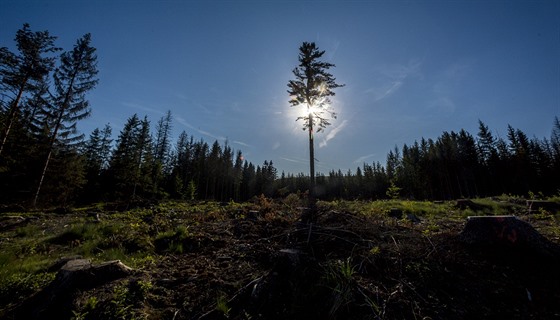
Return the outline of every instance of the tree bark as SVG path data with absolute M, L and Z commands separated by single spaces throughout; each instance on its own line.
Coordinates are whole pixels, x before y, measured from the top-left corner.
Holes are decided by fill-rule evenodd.
M 309 136 L 310 163 L 310 180 L 309 201 L 309 205 L 312 210 L 315 206 L 315 196 L 316 198 L 315 189 L 315 172 L 314 159 L 315 161 L 314 153 L 314 149 L 313 126 L 313 115 L 311 112 L 309 115 L 309 124 L 308 128 Z
M 49 150 L 42 173 L 40 179 L 39 183 L 33 202 L 33 207 L 37 207 L 36 206 L 38 199 L 42 186 L 46 172 L 48 168 L 55 142 L 64 117 L 64 113 L 69 106 L 71 98 L 74 82 L 76 78 L 77 74 L 77 70 L 74 70 L 69 84 L 67 89 L 65 93 L 65 98 L 61 108 L 59 112 L 56 124 L 54 130 L 53 134 L 50 141 Z
M 2 143 L 0 147 L 0 155 L 1 155 L 4 149 L 7 139 L 16 116 L 20 101 L 26 86 L 29 77 L 26 77 L 23 81 L 18 92 L 18 94 L 15 100 L 14 101 L 9 113 L 5 131 L 2 139 Z

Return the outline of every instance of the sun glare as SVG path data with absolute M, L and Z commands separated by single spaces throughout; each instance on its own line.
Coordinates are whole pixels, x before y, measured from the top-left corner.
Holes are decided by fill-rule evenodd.
M 307 114 L 316 113 L 320 111 L 320 107 L 319 107 L 315 104 L 310 105 L 312 106 L 306 106 L 307 108 L 306 107 L 306 112 Z

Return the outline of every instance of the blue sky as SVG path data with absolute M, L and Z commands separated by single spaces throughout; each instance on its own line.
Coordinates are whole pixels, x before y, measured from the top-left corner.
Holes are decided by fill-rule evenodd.
M 228 1 L 163 1 L 1 0 L 0 5 L 0 46 L 14 47 L 15 32 L 27 21 L 35 31 L 46 30 L 58 37 L 58 45 L 68 51 L 79 37 L 89 32 L 98 53 L 99 85 L 89 94 L 93 115 L 79 124 L 79 130 L 87 134 L 109 122 L 116 138 L 126 119 L 135 113 L 148 116 L 153 125 L 170 109 L 174 117 L 173 130 L 174 138 L 183 130 L 197 139 L 227 141 L 234 149 L 243 151 L 246 159 L 257 165 L 271 159 L 280 172 L 308 172 L 308 141 L 301 122 L 296 122 L 298 107 L 290 107 L 287 84 L 297 63 L 298 49 L 303 41 L 314 42 L 325 52 L 324 59 L 337 66 L 331 72 L 345 87 L 337 89 L 332 105 L 339 117 L 323 132 L 315 135 L 317 171 L 327 173 L 332 169 L 354 170 L 364 162 L 385 161 L 388 151 L 424 137 L 436 139 L 443 131 L 458 131 L 463 128 L 476 136 L 479 118 L 497 135 L 505 138 L 507 124 L 524 131 L 530 137 L 549 138 L 554 117 L 560 115 L 560 1 L 295 1 L 252 0 Z

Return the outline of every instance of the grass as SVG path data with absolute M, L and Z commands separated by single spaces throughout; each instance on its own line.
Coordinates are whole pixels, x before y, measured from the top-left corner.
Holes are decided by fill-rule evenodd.
M 5 309 L 42 288 L 54 278 L 55 273 L 49 269 L 61 257 L 79 255 L 97 262 L 112 260 L 119 260 L 135 269 L 148 269 L 154 267 L 161 258 L 167 255 L 180 255 L 197 246 L 198 241 L 208 239 L 200 230 L 205 224 L 232 220 L 245 222 L 243 212 L 259 209 L 263 206 L 270 211 L 263 219 L 270 220 L 286 212 L 295 215 L 301 199 L 296 195 L 288 195 L 284 201 L 279 202 L 260 197 L 249 203 L 187 202 L 166 202 L 147 208 L 140 208 L 119 212 L 100 211 L 103 206 L 97 203 L 94 209 L 101 213 L 101 222 L 87 216 L 90 208 L 75 209 L 71 214 L 61 215 L 34 213 L 33 218 L 11 229 L 7 228 L 0 232 L 0 302 L 0 318 Z M 496 198 L 473 199 L 476 208 L 459 209 L 454 201 L 439 202 L 402 200 L 370 201 L 319 201 L 318 206 L 321 211 L 331 211 L 367 217 L 386 224 L 395 223 L 388 213 L 393 209 L 401 210 L 405 215 L 412 214 L 421 219 L 421 223 L 409 229 L 420 236 L 419 240 L 429 242 L 439 234 L 449 231 L 449 225 L 458 226 L 470 215 L 493 215 L 526 214 L 525 202 L 518 198 L 504 195 Z M 378 301 L 365 301 L 367 297 L 357 294 L 357 282 L 360 277 L 358 267 L 363 261 L 339 256 L 323 264 L 324 284 L 331 292 L 332 303 L 331 314 L 336 315 L 353 301 L 362 301 L 380 314 Z M 153 284 L 148 280 L 138 280 L 141 282 L 124 284 L 115 287 L 112 293 L 112 305 L 100 300 L 84 301 L 81 308 L 75 310 L 75 318 L 91 319 L 95 315 L 119 314 L 124 317 L 133 318 L 143 316 L 132 311 L 139 302 L 132 302 L 132 298 L 144 300 L 152 294 Z M 548 236 L 554 239 L 560 238 L 560 215 L 543 212 L 530 216 Z M 389 235 L 389 245 L 373 243 L 368 252 L 369 260 L 384 263 L 383 256 L 388 252 L 399 251 L 399 242 Z M 405 273 L 429 277 L 435 267 L 419 261 L 412 261 L 402 266 Z M 228 318 L 232 306 L 227 305 L 226 294 L 212 298 L 223 316 Z M 30 218 L 32 214 L 20 214 Z
M 216 309 L 223 317 L 228 318 L 230 314 L 231 310 L 227 303 L 228 303 L 226 295 L 223 293 L 219 293 L 219 294 L 216 300 Z
M 354 300 L 353 292 L 355 288 L 354 274 L 356 273 L 356 266 L 353 265 L 350 256 L 346 260 L 328 260 L 324 268 L 324 279 L 326 287 L 331 290 L 330 299 L 331 299 L 330 303 L 329 318 L 336 318 L 336 315 L 339 310 L 349 304 Z

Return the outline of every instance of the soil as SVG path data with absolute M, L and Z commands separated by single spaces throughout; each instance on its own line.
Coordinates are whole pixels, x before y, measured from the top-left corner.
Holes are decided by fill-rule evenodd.
M 548 319 L 560 317 L 560 258 L 553 255 L 544 255 L 538 250 L 519 250 L 498 244 L 478 245 L 463 241 L 460 236 L 466 221 L 448 221 L 436 232 L 428 232 L 423 224 L 338 211 L 322 206 L 309 224 L 301 222 L 296 215 L 285 215 L 273 209 L 260 211 L 256 214 L 226 212 L 206 217 L 188 228 L 190 236 L 182 240 L 182 254 L 165 251 L 169 243 L 155 242 L 156 258 L 152 263 L 126 277 L 84 290 L 75 290 L 67 304 L 67 312 L 58 314 L 60 318 L 76 316 L 69 310 L 82 310 L 82 319 L 115 318 L 182 319 L 491 319 Z M 138 294 L 129 296 L 120 311 L 115 300 L 115 292 L 120 286 Z M 95 307 L 86 307 L 93 296 L 97 302 Z M 558 247 L 558 239 L 551 239 L 549 245 Z M 141 288 L 146 282 L 150 284 L 149 289 Z M 538 231 L 538 220 L 534 224 Z

